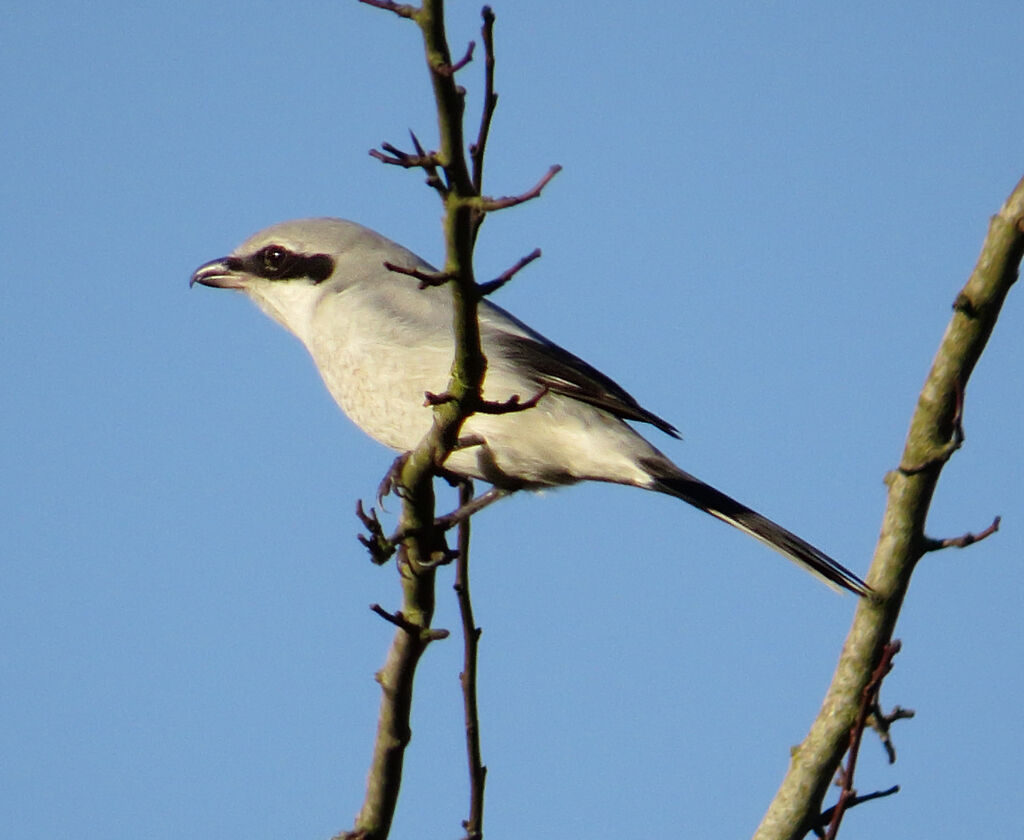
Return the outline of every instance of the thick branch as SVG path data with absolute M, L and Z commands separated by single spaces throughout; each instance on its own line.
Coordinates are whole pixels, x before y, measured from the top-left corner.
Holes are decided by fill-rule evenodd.
M 434 569 L 428 568 L 413 572 L 402 546 L 398 565 L 402 573 L 403 611 L 392 616 L 379 607 L 375 610 L 396 626 L 396 631 L 384 665 L 375 677 L 383 690 L 377 732 L 364 802 L 352 831 L 339 836 L 348 840 L 368 840 L 387 837 L 397 801 L 406 746 L 411 738 L 410 720 L 413 682 L 417 663 L 430 642 L 439 636 L 429 628 L 434 608 Z
M 927 464 L 930 468 L 917 471 L 894 470 L 888 477 L 888 499 L 881 532 L 867 581 L 878 597 L 860 600 L 831 685 L 818 715 L 803 743 L 794 751 L 788 773 L 755 834 L 755 840 L 796 839 L 812 830 L 824 797 L 848 743 L 848 733 L 856 715 L 861 694 L 891 637 L 914 567 L 928 546 L 924 533 L 926 515 L 950 442 L 957 437 L 958 394 L 963 390 L 993 330 L 1003 303 L 1016 278 L 1024 247 L 1024 180 L 1020 181 L 992 221 L 977 264 L 961 293 L 920 395 L 910 425 L 901 464 Z

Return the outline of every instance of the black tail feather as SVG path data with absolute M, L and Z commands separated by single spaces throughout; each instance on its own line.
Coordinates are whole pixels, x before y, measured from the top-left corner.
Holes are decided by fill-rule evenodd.
M 827 555 L 791 532 L 700 480 L 682 471 L 668 475 L 659 475 L 657 470 L 652 470 L 653 489 L 675 496 L 756 538 L 836 588 L 842 588 L 861 596 L 868 596 L 873 592 L 863 580 Z

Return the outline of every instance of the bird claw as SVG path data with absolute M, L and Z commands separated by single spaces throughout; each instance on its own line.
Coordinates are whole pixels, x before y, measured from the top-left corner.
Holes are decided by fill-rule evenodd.
M 383 565 L 394 554 L 396 547 L 394 540 L 388 538 L 384 533 L 383 528 L 373 507 L 368 513 L 363 509 L 362 501 L 358 499 L 356 507 L 357 516 L 368 531 L 368 535 L 357 534 L 358 541 L 369 551 L 372 562 L 378 565 Z
M 410 453 L 406 452 L 396 457 L 378 486 L 376 496 L 377 503 L 382 509 L 386 509 L 384 505 L 384 498 L 393 493 L 398 497 L 402 498 L 403 486 L 399 480 Z

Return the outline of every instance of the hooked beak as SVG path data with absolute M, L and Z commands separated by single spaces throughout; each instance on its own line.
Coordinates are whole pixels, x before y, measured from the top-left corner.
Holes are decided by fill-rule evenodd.
M 241 269 L 241 261 L 236 257 L 225 257 L 208 262 L 199 267 L 192 275 L 189 284 L 190 288 L 197 283 L 210 287 L 243 290 L 246 285 L 246 278 Z

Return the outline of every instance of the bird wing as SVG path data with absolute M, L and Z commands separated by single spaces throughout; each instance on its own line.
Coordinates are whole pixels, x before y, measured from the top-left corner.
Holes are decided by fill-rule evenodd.
M 550 341 L 498 307 L 488 304 L 480 307 L 481 336 L 485 353 L 492 362 L 496 358 L 506 360 L 542 388 L 596 406 L 622 419 L 649 423 L 673 437 L 680 437 L 678 430 L 668 422 L 644 408 L 617 383 L 578 357 Z M 533 395 L 523 394 L 524 400 Z

